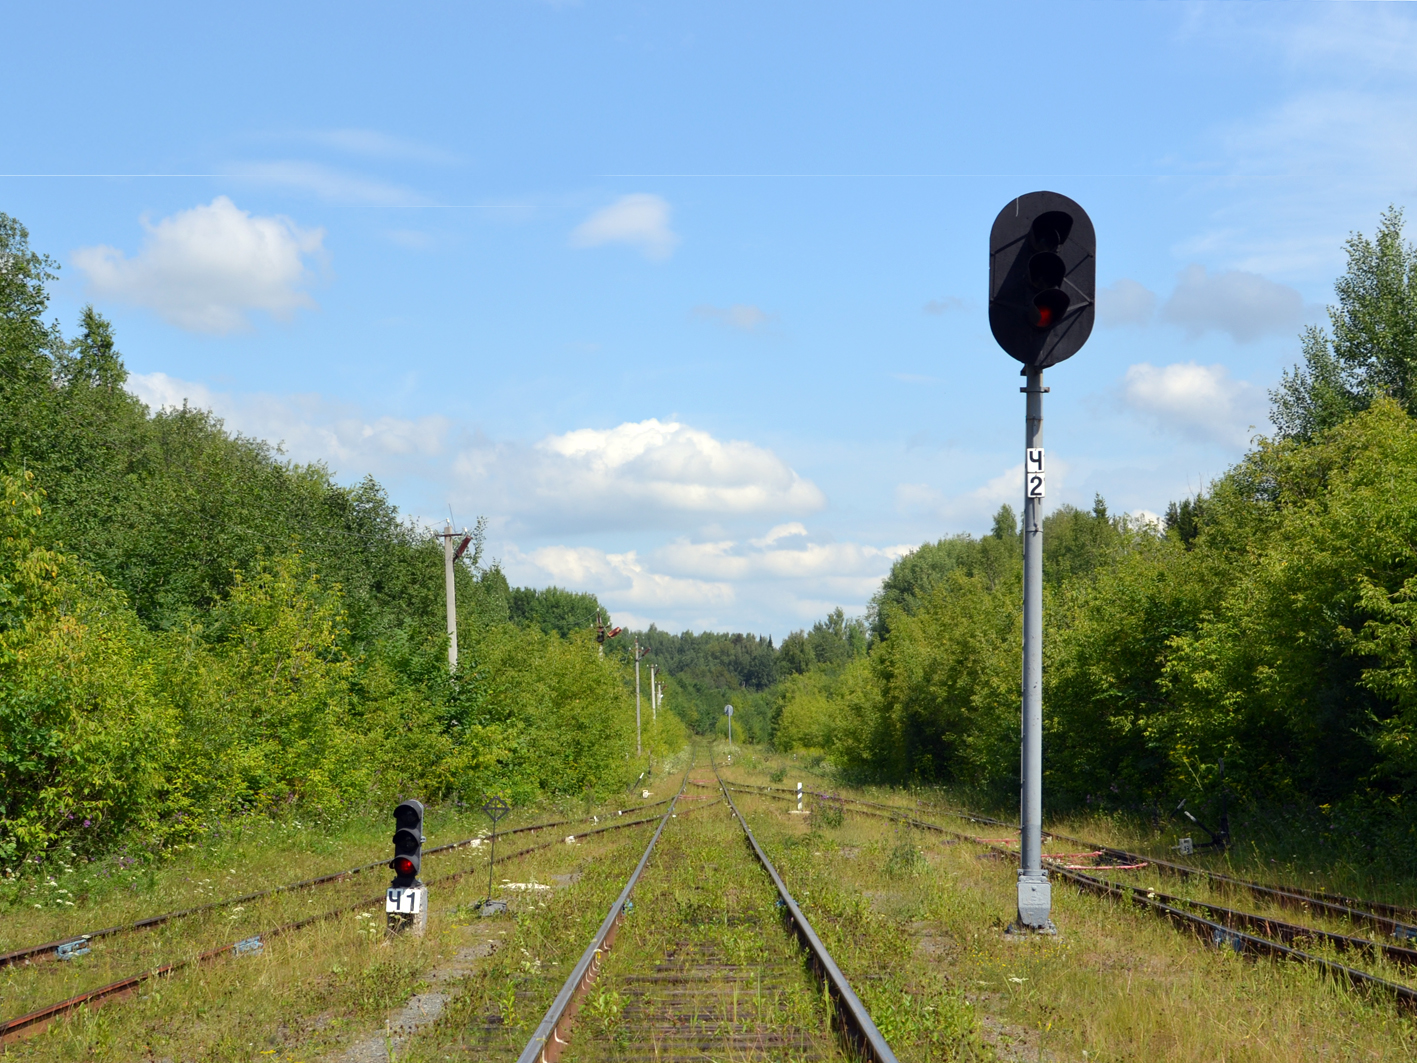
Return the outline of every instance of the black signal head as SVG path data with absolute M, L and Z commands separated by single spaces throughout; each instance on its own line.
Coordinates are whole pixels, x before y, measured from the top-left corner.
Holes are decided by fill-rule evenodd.
M 991 229 L 989 313 L 991 330 L 1000 346 L 1011 356 L 1026 365 L 1044 369 L 1074 355 L 1089 338 L 1095 321 L 1096 239 L 1092 222 L 1081 206 L 1062 194 L 1043 191 L 1020 196 L 998 214 Z
M 408 829 L 420 833 L 424 815 L 424 808 L 419 801 L 410 799 L 399 804 L 394 811 L 394 817 L 398 828 Z

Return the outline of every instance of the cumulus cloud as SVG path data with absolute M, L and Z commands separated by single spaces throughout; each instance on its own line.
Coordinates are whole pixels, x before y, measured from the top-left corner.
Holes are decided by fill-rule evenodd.
M 572 231 L 570 238 L 571 246 L 579 248 L 595 247 L 613 243 L 623 243 L 636 247 L 650 260 L 664 260 L 670 257 L 679 242 L 679 236 L 670 229 L 670 207 L 667 201 L 657 195 L 638 193 L 624 196 L 614 203 L 595 212 Z
M 147 307 L 178 327 L 195 332 L 226 333 L 250 327 L 250 313 L 263 312 L 286 321 L 299 309 L 316 306 L 305 288 L 311 278 L 306 259 L 323 254 L 323 229 L 303 229 L 285 216 L 255 216 L 236 207 L 228 197 L 218 196 L 211 204 L 176 213 L 155 223 L 143 220 L 146 236 L 141 252 L 130 259 L 119 249 L 102 245 L 74 251 L 73 263 L 85 273 L 94 295 Z
M 1097 295 L 1097 322 L 1104 327 L 1143 326 L 1149 323 L 1154 315 L 1157 301 L 1156 295 L 1138 282 L 1123 277 L 1108 287 L 1099 289 Z
M 708 305 L 696 306 L 692 312 L 694 316 L 713 321 L 726 326 L 743 331 L 752 332 L 769 320 L 770 315 L 757 306 L 749 304 L 734 304 L 724 308 Z
M 1160 367 L 1141 362 L 1128 368 L 1122 385 L 1123 401 L 1133 412 L 1155 421 L 1161 427 L 1195 439 L 1239 447 L 1247 446 L 1251 427 L 1264 421 L 1264 397 L 1261 389 L 1245 381 L 1232 379 L 1223 365 L 1201 366 L 1193 361 Z
M 480 513 L 492 518 L 491 551 L 515 584 L 556 585 L 595 592 L 618 619 L 673 628 L 755 630 L 783 635 L 839 606 L 859 616 L 894 561 L 912 547 L 837 541 L 813 534 L 804 520 L 763 521 L 760 515 L 782 509 L 815 510 L 823 504 L 822 493 L 767 449 L 739 441 L 725 441 L 675 422 L 648 421 L 551 435 L 531 446 L 483 441 L 467 447 L 470 430 L 439 417 L 397 418 L 319 395 L 234 394 L 160 373 L 130 375 L 128 388 L 154 410 L 188 405 L 211 410 L 232 430 L 279 444 L 297 462 L 322 462 L 347 482 L 372 472 L 391 485 L 422 494 L 434 513 L 450 500 L 460 517 Z M 655 524 L 669 527 L 669 537 L 654 534 Z
M 1303 323 L 1305 312 L 1303 298 L 1296 289 L 1269 280 L 1259 274 L 1236 270 L 1210 274 L 1203 265 L 1190 265 L 1181 273 L 1176 289 L 1161 310 L 1162 320 L 1181 326 L 1192 339 L 1212 330 L 1228 333 L 1238 342 L 1250 342 L 1269 334 L 1291 334 Z
M 907 546 L 876 547 L 854 543 L 824 542 L 804 542 L 787 547 L 777 545 L 776 541 L 750 540 L 748 550 L 731 540 L 696 542 L 682 539 L 658 549 L 655 556 L 669 571 L 739 581 L 753 576 L 786 579 L 814 578 L 855 583 L 865 576 L 867 582 L 878 580 L 889 568 L 891 562 L 912 548 Z
M 370 415 L 353 404 L 332 401 L 317 394 L 291 395 L 237 394 L 215 391 L 200 383 L 186 381 L 158 372 L 129 375 L 127 388 L 153 410 L 180 408 L 183 404 L 213 411 L 233 430 L 280 445 L 292 459 L 302 462 L 323 462 L 338 472 L 360 476 L 368 472 L 410 471 L 409 461 L 426 462 L 446 454 L 450 425 L 444 417 L 428 416 L 412 419 Z
M 721 610 L 732 605 L 734 614 L 762 612 L 795 614 L 802 622 L 817 619 L 838 605 L 859 616 L 894 561 L 914 548 L 911 544 L 880 547 L 855 543 L 813 542 L 805 526 L 795 523 L 776 527 L 763 536 L 743 542 L 727 539 L 695 541 L 683 537 L 641 556 L 636 552 L 614 553 L 587 546 L 550 546 L 524 553 L 513 550 L 506 567 L 515 578 L 548 581 L 579 590 L 593 591 L 620 618 L 630 616 L 643 625 L 652 621 L 668 627 L 686 620 L 694 627 L 745 626 L 740 618 L 731 620 Z M 782 539 L 794 540 L 791 546 L 778 545 Z
M 536 568 L 556 584 L 579 589 L 591 589 L 610 600 L 639 608 L 652 607 L 671 609 L 714 607 L 731 604 L 735 599 L 734 588 L 726 582 L 676 577 L 652 571 L 639 558 L 636 552 L 608 553 L 591 547 L 547 546 L 516 558 Z
M 1024 489 L 1024 467 L 1021 461 L 974 487 L 949 492 L 927 483 L 914 482 L 898 483 L 894 491 L 897 510 L 904 514 L 936 518 L 949 526 L 987 529 L 992 518 L 1001 505 L 1008 504 L 1018 513 L 1022 508 Z M 1051 509 L 1065 497 L 1066 486 L 1071 465 L 1056 454 L 1050 452 L 1047 461 L 1047 508 Z
M 763 537 L 750 540 L 752 546 L 761 547 L 771 546 L 782 539 L 790 537 L 804 536 L 808 534 L 806 527 L 800 522 L 791 522 L 774 526 Z
M 711 518 L 770 513 L 808 513 L 825 504 L 823 493 L 769 450 L 745 441 L 721 441 L 708 433 L 677 422 L 652 419 L 604 429 L 582 429 L 547 437 L 530 447 L 508 444 L 482 444 L 462 450 L 454 466 L 461 482 L 474 496 L 495 498 L 520 519 L 545 528 L 571 522 L 580 527 L 629 527 L 690 514 Z

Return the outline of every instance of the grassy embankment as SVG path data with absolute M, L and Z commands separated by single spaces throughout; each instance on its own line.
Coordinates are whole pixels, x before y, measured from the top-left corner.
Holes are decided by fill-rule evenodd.
M 906 991 L 900 1001 L 907 1011 L 940 983 L 970 1014 L 974 1026 L 1004 1057 L 1103 1060 L 1225 1060 L 1411 1059 L 1417 1050 L 1417 1026 L 1387 999 L 1353 992 L 1300 964 L 1249 960 L 1210 947 L 1146 913 L 1056 885 L 1053 913 L 1062 933 L 1055 939 L 1011 940 L 1002 932 L 1012 914 L 1015 866 L 973 845 L 847 812 L 839 828 L 788 814 L 788 799 L 742 796 L 740 806 L 814 924 L 878 1017 L 890 1022 L 886 1000 L 878 999 L 872 975 L 888 963 Z M 1115 821 L 1085 820 L 1067 824 L 1082 836 L 1137 845 L 1147 841 L 1144 830 Z M 749 755 L 724 774 L 760 785 L 792 761 Z M 1345 961 L 1411 985 L 1411 973 L 1349 953 Z M 908 804 L 911 797 L 899 791 L 855 792 L 837 787 L 840 793 Z M 1206 886 L 1153 877 L 1170 892 L 1207 896 Z M 783 783 L 822 787 L 829 781 L 794 768 Z M 1264 869 L 1242 850 L 1235 855 L 1235 870 L 1254 875 Z M 1290 921 L 1317 922 L 1280 911 Z
M 387 1014 L 425 986 L 425 974 L 484 936 L 502 940 L 542 903 L 558 910 L 557 927 L 571 938 L 590 936 L 568 915 L 597 907 L 580 896 L 594 885 L 595 874 L 564 891 L 510 890 L 511 918 L 477 919 L 472 908 L 486 894 L 486 846 L 427 857 L 424 879 L 471 869 L 459 882 L 433 889 L 429 935 L 386 942 L 380 904 L 268 941 L 260 955 L 224 958 L 142 985 L 134 999 L 76 1013 L 40 1035 L 9 1047 L 16 1059 L 315 1059 L 383 1028 Z M 0 949 L 14 948 L 357 866 L 386 856 L 392 827 L 381 819 L 351 820 L 338 829 L 255 821 L 151 868 L 115 869 L 101 876 L 82 866 L 34 890 L 29 884 L 7 897 Z M 271 927 L 381 895 L 389 874 L 378 869 L 329 886 L 294 892 L 94 943 L 92 954 L 64 964 L 54 960 L 0 970 L 0 997 L 6 1018 Z M 559 842 L 565 833 L 593 826 L 588 820 L 574 827 L 514 836 L 499 844 L 498 879 L 545 883 L 603 865 L 610 879 L 624 878 L 647 840 L 646 826 L 597 835 L 569 846 Z M 581 801 L 517 809 L 502 822 L 501 829 L 562 818 L 599 815 L 648 802 L 637 797 L 588 809 Z M 430 809 L 427 847 L 474 836 L 488 826 L 479 810 Z M 502 866 L 500 856 L 542 842 L 556 843 Z

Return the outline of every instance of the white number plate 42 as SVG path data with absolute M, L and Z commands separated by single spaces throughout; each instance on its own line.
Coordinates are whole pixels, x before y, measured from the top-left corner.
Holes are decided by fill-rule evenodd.
M 386 901 L 386 913 L 416 914 L 421 911 L 422 904 L 423 890 L 418 888 L 391 888 L 387 890 Z
M 1025 498 L 1045 498 L 1045 457 L 1043 448 L 1028 448 L 1026 452 L 1025 469 Z

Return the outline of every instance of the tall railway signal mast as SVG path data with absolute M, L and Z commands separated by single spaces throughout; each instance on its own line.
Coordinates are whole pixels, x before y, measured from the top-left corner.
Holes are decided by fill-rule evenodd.
M 989 317 L 992 334 L 1004 351 L 1024 365 L 1026 405 L 1023 524 L 1024 562 L 1021 778 L 1021 844 L 1016 931 L 1053 933 L 1050 884 L 1041 863 L 1042 765 L 1042 512 L 1046 483 L 1046 465 L 1042 437 L 1043 370 L 1073 356 L 1089 338 L 1095 321 L 1096 239 L 1092 222 L 1080 205 L 1059 193 L 1040 191 L 1017 197 L 998 214 L 990 232 Z

